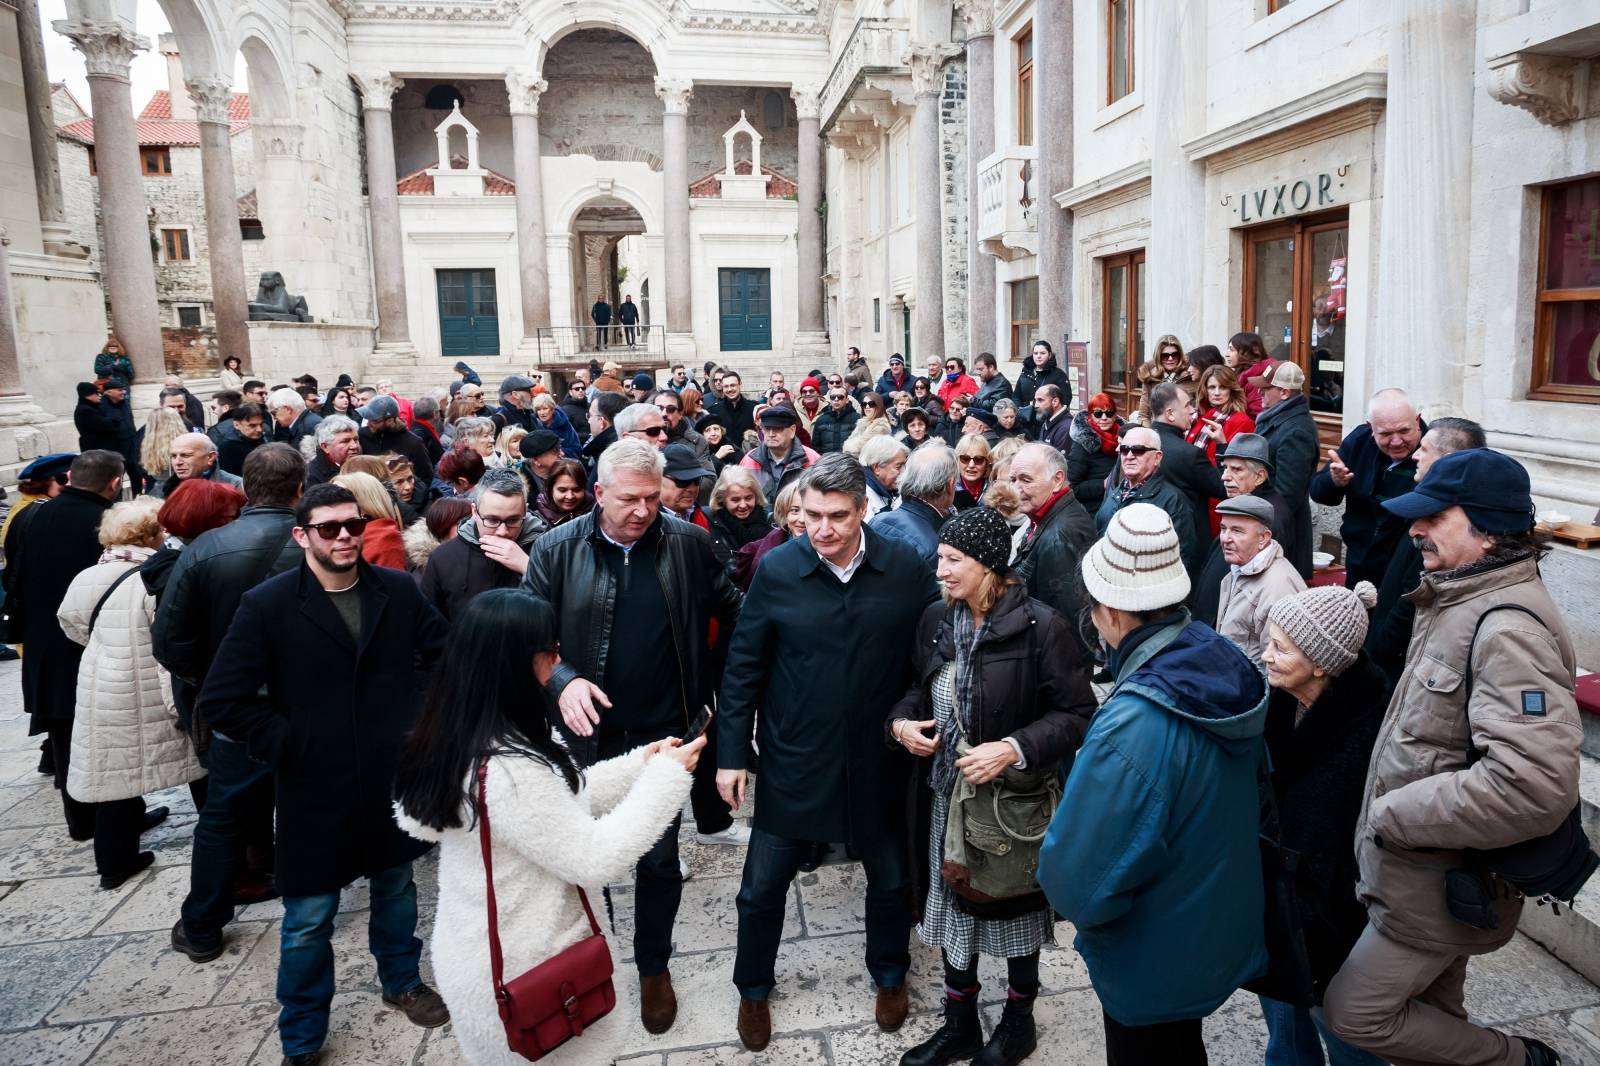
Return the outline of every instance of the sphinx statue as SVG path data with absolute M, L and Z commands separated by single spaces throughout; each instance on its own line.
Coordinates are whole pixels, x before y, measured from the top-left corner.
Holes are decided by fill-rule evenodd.
M 312 322 L 304 297 L 287 293 L 281 272 L 268 271 L 261 274 L 257 294 L 248 305 L 248 318 L 252 321 L 283 321 Z

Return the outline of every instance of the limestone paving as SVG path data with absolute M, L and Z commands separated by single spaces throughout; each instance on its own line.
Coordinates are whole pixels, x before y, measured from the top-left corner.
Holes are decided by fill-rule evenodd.
M 80 1064 L 275 1064 L 280 1058 L 273 991 L 282 908 L 276 901 L 243 908 L 229 928 L 226 951 L 213 962 L 197 966 L 171 951 L 167 936 L 188 886 L 189 837 L 196 815 L 182 787 L 147 798 L 173 809 L 168 823 L 143 838 L 157 856 L 154 867 L 114 892 L 99 889 L 90 847 L 67 839 L 54 789 L 36 770 L 39 738 L 29 738 L 19 692 L 20 666 L 0 664 L 0 1066 L 76 1066 Z M 633 886 L 612 886 L 611 937 L 618 960 L 618 1009 L 630 1032 L 617 1063 L 636 1066 L 888 1066 L 939 1024 L 941 984 L 938 954 L 914 940 L 909 1019 L 899 1033 L 883 1034 L 874 1025 L 872 987 L 864 968 L 863 874 L 856 864 L 829 865 L 798 877 L 790 898 L 772 1005 L 774 1039 L 760 1056 L 744 1051 L 734 1029 L 738 995 L 731 982 L 742 849 L 697 844 L 691 827 L 683 832 L 683 855 L 692 875 L 683 895 L 672 970 L 680 1006 L 677 1024 L 666 1034 L 651 1037 L 637 1021 L 637 985 L 628 962 Z M 1508 947 L 1469 966 L 1467 1006 L 1476 1019 L 1542 1038 L 1560 1050 L 1568 1066 L 1600 1066 L 1600 990 L 1521 934 Z M 367 895 L 361 883 L 345 891 L 333 938 L 337 980 L 325 1064 L 453 1066 L 464 1061 L 448 1027 L 425 1032 L 382 1004 L 365 934 Z M 1036 1007 L 1041 1041 L 1032 1063 L 1089 1064 L 1103 1062 L 1100 1011 L 1081 959 L 1071 946 L 1072 929 L 1063 922 L 1041 962 L 1043 990 Z M 1205 1023 L 1210 1060 L 1219 1066 L 1258 1066 L 1267 1038 L 1255 997 L 1239 992 Z M 1003 962 L 985 959 L 980 966 L 985 1025 L 993 1027 L 1005 995 Z M 425 938 L 434 912 L 438 865 L 431 854 L 416 866 Z

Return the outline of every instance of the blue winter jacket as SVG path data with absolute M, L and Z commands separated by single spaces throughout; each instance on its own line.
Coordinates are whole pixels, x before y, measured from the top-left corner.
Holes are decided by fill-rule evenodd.
M 577 459 L 581 457 L 582 442 L 570 418 L 559 404 L 554 409 L 552 420 L 547 428 L 561 437 L 563 457 Z
M 1266 966 L 1257 789 L 1268 693 L 1263 672 L 1225 639 L 1180 611 L 1146 638 L 1114 658 L 1114 690 L 1094 718 L 1067 781 L 1065 793 L 1043 845 L 1038 878 L 1051 904 L 1077 927 L 1076 943 L 1103 1009 L 1123 1025 L 1146 1025 L 1207 1016 Z
M 915 550 L 930 570 L 936 567 L 940 531 L 946 516 L 940 515 L 932 506 L 915 497 L 904 497 L 897 508 L 879 511 L 869 522 L 870 527 L 886 538 L 904 543 Z

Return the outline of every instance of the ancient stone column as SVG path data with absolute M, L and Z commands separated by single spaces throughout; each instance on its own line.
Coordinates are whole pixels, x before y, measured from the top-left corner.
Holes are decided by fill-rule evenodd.
M 1389 61 L 1384 150 L 1384 199 L 1379 246 L 1389 252 L 1378 258 L 1376 321 L 1364 381 L 1345 381 L 1352 408 L 1345 414 L 1360 420 L 1367 397 L 1378 387 L 1402 384 L 1426 417 L 1460 411 L 1467 319 L 1465 314 L 1428 315 L 1418 309 L 1458 307 L 1466 287 L 1472 249 L 1469 232 L 1472 144 L 1459 133 L 1472 125 L 1475 7 L 1471 0 L 1394 0 L 1389 6 Z
M 968 129 L 967 174 L 968 182 L 968 358 L 984 350 L 996 351 L 1003 362 L 1010 355 L 1000 347 L 996 331 L 996 259 L 979 251 L 976 220 L 979 212 L 978 167 L 981 160 L 995 151 L 993 0 L 961 0 L 959 7 L 966 33 Z
M 919 364 L 935 353 L 942 357 L 946 351 L 943 302 L 942 214 L 939 106 L 944 83 L 943 65 L 956 51 L 953 46 L 918 46 L 909 53 L 915 106 L 912 119 L 910 153 L 914 187 L 916 267 L 915 274 L 915 318 L 913 334 L 914 359 Z
M 664 210 L 664 292 L 668 333 L 689 333 L 693 330 L 687 150 L 687 111 L 693 88 L 692 80 L 657 78 L 654 87 L 664 106 L 663 124 L 664 140 L 663 160 Z
M 10 286 L 9 251 L 10 238 L 4 227 L 0 227 L 0 396 L 16 396 L 23 392 L 20 371 L 20 356 Z
M 802 333 L 821 334 L 824 329 L 822 308 L 823 230 L 820 213 L 823 179 L 823 144 L 819 137 L 819 93 L 813 89 L 792 88 L 791 95 L 795 101 L 798 124 L 798 330 Z
M 516 184 L 517 240 L 522 320 L 522 339 L 518 353 L 536 360 L 539 351 L 538 329 L 550 326 L 549 284 L 539 131 L 539 101 L 549 84 L 531 71 L 513 71 L 505 75 L 512 119 L 514 178 Z
M 397 352 L 411 348 L 404 272 L 402 240 L 396 184 L 397 180 L 392 124 L 392 97 L 405 83 L 384 70 L 351 74 L 361 92 L 366 151 L 370 235 L 380 346 Z
M 199 131 L 210 274 L 219 366 L 227 356 L 238 355 L 246 366 L 250 363 L 247 303 L 250 294 L 246 292 L 228 109 L 234 95 L 231 80 L 221 75 L 204 75 L 184 80 L 188 93 L 196 108 Z
M 42 27 L 37 0 L 17 0 L 17 13 L 21 69 L 35 178 L 38 207 L 47 245 L 59 243 L 71 234 L 66 226 L 52 102 L 42 36 Z
M 95 154 L 102 219 L 103 241 L 101 267 L 111 306 L 112 328 L 130 355 L 137 379 L 143 383 L 158 382 L 165 372 L 150 232 L 132 104 L 129 71 L 134 53 L 150 46 L 118 20 L 58 20 L 52 26 L 71 40 L 84 57 L 95 123 Z
M 1071 215 L 1054 203 L 1053 196 L 1073 185 L 1072 163 L 1073 113 L 1072 79 L 1073 73 L 1072 0 L 1037 0 L 1034 21 L 1034 66 L 1036 90 L 1036 128 L 1037 156 L 1035 171 L 1038 192 L 1038 251 L 1040 335 L 1054 347 L 1064 368 L 1061 345 L 1071 326 L 1073 275 Z

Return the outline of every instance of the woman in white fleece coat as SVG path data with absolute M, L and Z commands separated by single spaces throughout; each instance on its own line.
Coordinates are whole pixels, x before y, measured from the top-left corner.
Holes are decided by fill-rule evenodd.
M 496 1003 L 488 948 L 485 880 L 475 810 L 478 764 L 488 763 L 486 786 L 504 979 L 508 982 L 590 934 L 575 885 L 591 886 L 591 904 L 603 915 L 598 888 L 627 875 L 677 816 L 689 794 L 703 739 L 679 747 L 667 740 L 591 766 L 581 774 L 551 729 L 540 694 L 558 661 L 555 616 L 550 605 L 517 589 L 482 593 L 456 619 L 425 710 L 402 755 L 396 782 L 396 820 L 408 834 L 440 844 L 439 900 L 429 952 L 437 986 L 450 1009 L 454 1034 L 468 1062 L 482 1064 L 524 1062 L 509 1049 Z M 628 1022 L 620 1008 L 540 1061 L 555 1063 L 611 1063 Z

